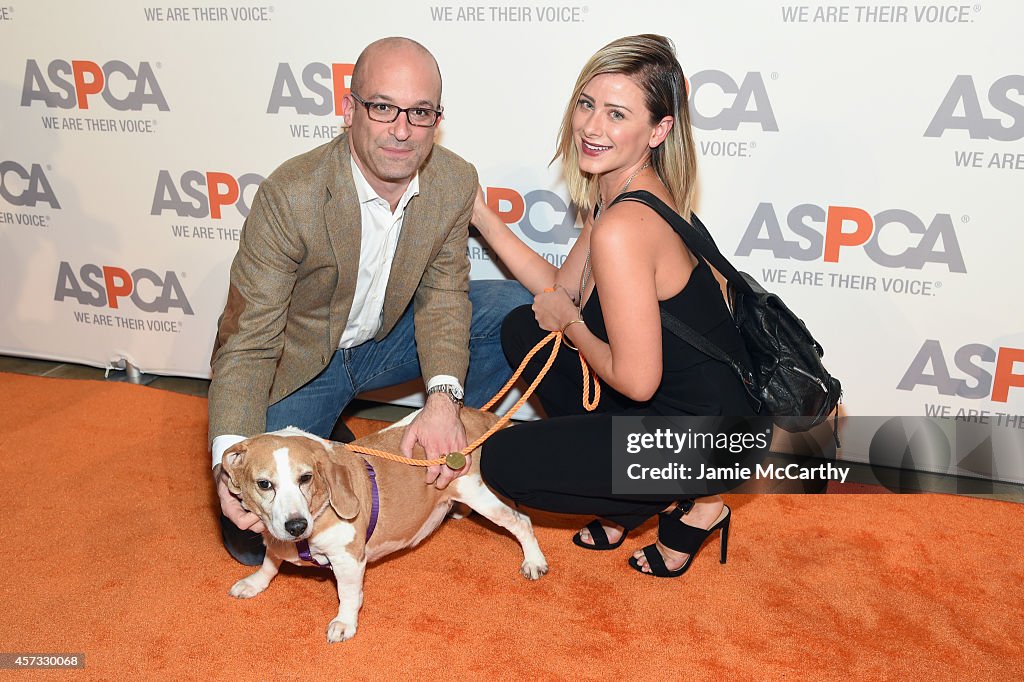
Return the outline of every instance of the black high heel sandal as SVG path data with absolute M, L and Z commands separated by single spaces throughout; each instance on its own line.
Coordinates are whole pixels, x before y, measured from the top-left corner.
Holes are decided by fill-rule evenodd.
M 673 570 L 668 569 L 661 554 L 655 544 L 644 547 L 643 552 L 650 570 L 649 576 L 672 578 L 679 577 L 687 571 L 705 541 L 716 530 L 721 530 L 721 550 L 720 563 L 726 563 L 729 526 L 731 519 L 731 509 L 725 504 L 719 517 L 711 527 L 705 530 L 684 524 L 680 519 L 694 507 L 693 500 L 686 500 L 667 513 L 663 512 L 659 514 L 659 542 L 664 546 L 675 551 L 689 555 L 686 561 L 679 569 Z M 638 572 L 645 573 L 635 557 L 630 557 L 629 565 Z
M 577 532 L 573 537 L 573 543 L 578 546 L 588 550 L 603 551 L 613 550 L 619 547 L 625 540 L 629 532 L 624 530 L 623 534 L 615 544 L 609 542 L 607 534 L 599 520 L 595 519 L 584 527 L 591 533 L 592 544 L 585 543 L 582 539 L 580 532 Z

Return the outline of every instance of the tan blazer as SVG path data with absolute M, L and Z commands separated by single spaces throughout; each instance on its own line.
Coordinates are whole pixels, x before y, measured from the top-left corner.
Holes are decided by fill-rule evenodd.
M 260 185 L 240 237 L 238 249 L 230 270 L 230 285 L 212 356 L 213 375 L 209 395 L 209 439 L 224 434 L 249 436 L 264 432 L 267 407 L 301 387 L 323 370 L 338 346 L 350 312 L 356 283 L 361 235 L 361 213 L 352 177 L 346 133 L 326 144 L 285 162 Z M 387 336 L 409 304 L 414 301 L 416 340 L 424 380 L 444 373 L 464 381 L 467 368 L 471 309 L 468 297 L 469 262 L 467 256 L 468 225 L 478 180 L 473 166 L 437 144 L 420 173 L 419 192 L 407 206 L 383 306 L 383 324 L 376 338 Z

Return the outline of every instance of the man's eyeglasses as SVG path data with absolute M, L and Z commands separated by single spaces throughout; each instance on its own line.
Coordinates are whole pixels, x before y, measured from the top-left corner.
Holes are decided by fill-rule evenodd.
M 436 125 L 442 114 L 441 110 L 419 107 L 401 108 L 395 105 L 382 102 L 365 101 L 354 92 L 349 92 L 355 100 L 366 108 L 369 118 L 374 121 L 387 123 L 394 122 L 401 113 L 405 113 L 410 125 L 420 127 L 432 127 Z

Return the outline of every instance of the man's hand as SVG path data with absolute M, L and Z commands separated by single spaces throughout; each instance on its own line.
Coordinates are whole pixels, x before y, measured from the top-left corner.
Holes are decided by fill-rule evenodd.
M 223 514 L 242 530 L 250 530 L 257 533 L 261 533 L 267 529 L 256 514 L 247 511 L 243 508 L 239 499 L 230 492 L 227 486 L 227 475 L 219 464 L 213 469 L 214 479 Z
M 418 443 L 425 451 L 427 460 L 442 457 L 451 452 L 461 451 L 467 444 L 465 429 L 459 418 L 459 407 L 443 394 L 427 395 L 426 405 L 406 430 L 399 448 L 405 457 L 412 457 L 413 448 Z M 427 468 L 425 481 L 427 485 L 433 484 L 440 490 L 445 489 L 451 481 L 469 470 L 470 459 L 467 455 L 466 466 L 456 472 L 443 465 L 435 465 Z

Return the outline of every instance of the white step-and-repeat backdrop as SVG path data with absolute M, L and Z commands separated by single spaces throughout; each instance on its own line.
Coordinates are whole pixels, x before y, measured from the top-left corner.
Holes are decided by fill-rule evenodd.
M 445 115 L 439 140 L 476 165 L 489 198 L 519 234 L 555 264 L 570 249 L 578 229 L 557 168 L 548 166 L 560 117 L 580 67 L 597 48 L 620 35 L 656 31 L 672 38 L 689 81 L 700 162 L 699 212 L 733 261 L 785 297 L 825 346 L 827 366 L 844 382 L 846 414 L 984 416 L 1015 427 L 1024 409 L 1024 304 L 1020 291 L 1024 228 L 1018 203 L 1024 187 L 1024 59 L 1020 45 L 1024 3 L 986 0 L 971 4 L 740 1 L 698 2 L 580 0 L 489 4 L 458 2 L 169 2 L 6 0 L 0 6 L 0 326 L 0 352 L 103 366 L 126 359 L 147 373 L 204 377 L 238 236 L 256 187 L 280 162 L 339 134 L 339 100 L 347 90 L 352 63 L 364 45 L 384 35 L 409 35 L 432 49 L 443 71 Z M 476 279 L 500 273 L 485 247 L 472 242 L 469 254 Z

